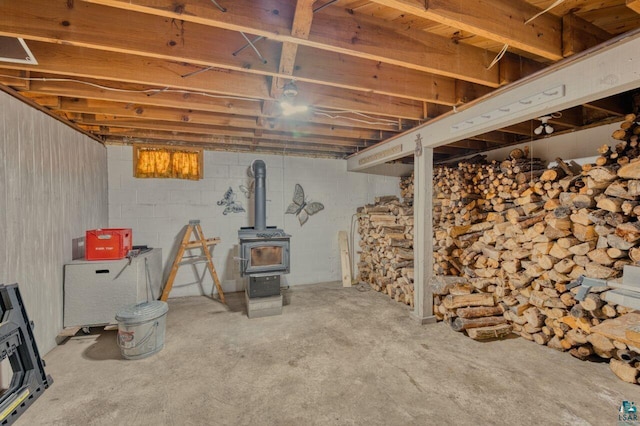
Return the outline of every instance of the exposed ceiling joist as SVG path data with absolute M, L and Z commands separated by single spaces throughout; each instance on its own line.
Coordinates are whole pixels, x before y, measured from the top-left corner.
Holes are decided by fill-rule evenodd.
M 56 116 L 67 118 L 113 143 L 118 136 L 175 143 L 169 136 L 212 135 L 249 142 L 240 149 L 254 149 L 253 142 L 299 144 L 315 156 L 320 152 L 339 157 L 384 140 L 443 115 L 464 111 L 467 105 L 533 73 L 539 72 L 561 57 L 585 50 L 629 29 L 640 28 L 640 15 L 631 9 L 635 2 L 624 0 L 566 0 L 547 11 L 553 0 L 429 0 L 260 0 L 217 0 L 223 8 L 208 0 L 177 2 L 170 0 L 25 0 L 4 5 L 0 19 L 0 36 L 24 38 L 39 64 L 0 63 L 0 83 L 20 92 L 16 95 Z M 531 135 L 536 120 L 506 124 L 504 128 L 452 141 L 454 145 L 439 149 L 438 158 L 462 155 L 537 137 Z M 559 133 L 607 122 L 628 112 L 630 95 L 623 95 L 568 110 L 551 120 Z M 298 88 L 294 103 L 300 107 L 295 115 L 285 115 L 280 90 L 292 80 Z M 506 54 L 493 66 L 489 66 L 506 42 Z M 546 11 L 529 23 L 524 22 L 542 10 Z M 310 150 L 317 145 L 328 148 Z
M 560 19 L 552 15 L 543 14 L 527 25 L 525 22 L 539 13 L 539 9 L 522 0 L 499 0 L 493 1 L 489 4 L 482 0 L 430 0 L 426 3 L 422 0 L 372 0 L 376 3 L 386 6 L 475 34 L 506 44 L 538 56 L 552 60 L 562 59 L 562 24 Z
M 474 135 L 508 127 L 539 116 L 570 108 L 602 98 L 638 88 L 640 84 L 638 77 L 640 73 L 640 30 L 636 30 L 630 34 L 623 35 L 598 48 L 551 67 L 544 71 L 526 80 L 498 91 L 495 95 L 475 102 L 462 110 L 440 117 L 390 140 L 386 141 L 349 158 L 348 170 L 360 171 L 369 167 L 404 156 L 413 149 L 413 142 L 419 132 L 428 132 L 429 138 L 423 145 L 434 147 L 475 136 Z M 375 155 L 381 152 L 391 152 L 389 155 Z M 511 110 L 514 105 L 521 105 L 520 109 Z M 395 145 L 401 148 L 391 153 Z M 462 123 L 472 124 L 460 127 Z M 361 161 L 370 157 L 371 161 Z M 497 113 L 507 110 L 506 114 Z

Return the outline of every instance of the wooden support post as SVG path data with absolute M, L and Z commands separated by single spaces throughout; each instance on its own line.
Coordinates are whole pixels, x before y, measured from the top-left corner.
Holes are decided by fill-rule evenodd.
M 422 138 L 419 133 L 416 138 L 416 146 L 414 162 L 414 297 L 414 310 L 411 316 L 421 324 L 435 323 L 436 319 L 433 313 L 433 297 L 430 283 L 433 273 L 433 204 L 432 200 L 433 194 L 433 148 L 422 148 Z

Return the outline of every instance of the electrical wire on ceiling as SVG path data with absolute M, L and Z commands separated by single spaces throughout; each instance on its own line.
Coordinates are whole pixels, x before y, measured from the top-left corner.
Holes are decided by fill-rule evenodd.
M 162 89 L 141 89 L 137 90 L 133 89 L 123 89 L 111 87 L 99 84 L 75 79 L 65 78 L 26 77 L 22 77 L 0 74 L 0 77 L 29 81 L 56 82 L 70 82 L 82 84 L 97 88 L 115 92 L 132 93 L 143 93 L 152 96 L 159 93 L 175 93 L 196 95 L 200 95 L 206 97 L 239 100 L 257 102 L 261 102 L 261 99 L 239 97 L 228 95 L 216 95 L 203 92 L 178 89 L 170 89 L 166 87 Z
M 373 117 L 356 111 L 348 110 L 330 110 L 326 109 L 314 108 L 313 111 L 315 114 L 324 116 L 333 119 L 343 119 L 350 120 L 367 124 L 384 125 L 399 127 L 397 120 L 386 119 L 377 117 Z M 363 120 L 356 118 L 347 116 L 335 115 L 332 114 L 343 114 L 345 113 L 353 114 L 367 119 L 378 121 L 373 121 Z
M 227 95 L 216 95 L 204 92 L 179 89 L 171 89 L 167 87 L 160 89 L 122 89 L 76 79 L 68 78 L 25 77 L 0 74 L 0 77 L 8 78 L 25 81 L 58 82 L 67 82 L 76 83 L 108 91 L 126 93 L 142 93 L 151 96 L 162 93 L 174 93 L 196 95 L 212 98 L 238 100 L 256 102 L 262 102 L 262 99 L 249 98 Z M 349 110 L 333 110 L 318 108 L 313 108 L 314 114 L 325 116 L 332 119 L 343 119 L 373 125 L 385 125 L 399 127 L 399 123 L 395 120 L 373 117 L 357 111 Z M 352 117 L 333 114 L 353 114 L 364 118 L 363 120 Z
M 505 44 L 491 63 L 485 68 L 488 70 L 490 69 L 498 63 L 506 53 L 509 47 L 509 44 Z
M 566 0 L 556 0 L 555 2 L 545 9 L 541 11 L 524 22 L 524 26 L 530 23 L 537 18 L 546 13 L 557 6 L 563 3 Z M 491 69 L 495 64 L 499 62 L 506 53 L 509 47 L 509 44 L 504 44 L 504 45 L 490 64 L 490 65 L 486 67 L 487 70 Z
M 563 3 L 566 0 L 556 0 L 555 2 L 545 9 L 541 11 L 537 14 L 527 20 L 524 24 L 526 25 L 528 24 L 540 16 L 546 13 L 557 6 Z

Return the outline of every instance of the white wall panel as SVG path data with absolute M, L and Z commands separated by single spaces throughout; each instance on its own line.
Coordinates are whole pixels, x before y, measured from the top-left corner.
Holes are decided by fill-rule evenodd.
M 83 236 L 86 229 L 106 227 L 108 222 L 107 153 L 103 146 L 54 119 L 0 91 L 0 234 L 2 238 L 0 245 L 0 283 L 18 283 L 30 318 L 35 324 L 35 336 L 41 352 L 45 353 L 55 346 L 55 338 L 62 328 L 63 300 L 63 265 L 71 259 L 72 238 Z
M 136 179 L 132 177 L 132 151 L 130 147 L 108 146 L 109 170 L 122 170 L 118 188 L 110 188 L 110 227 L 133 227 L 134 244 L 144 244 L 162 247 L 166 273 L 173 259 L 173 254 L 189 219 L 200 219 L 206 237 L 219 236 L 222 241 L 213 251 L 215 265 L 225 291 L 243 290 L 244 281 L 239 277 L 237 260 L 237 230 L 242 226 L 253 226 L 253 199 L 247 199 L 239 189 L 239 185 L 248 185 L 247 169 L 253 160 L 262 159 L 267 164 L 267 225 L 282 228 L 291 235 L 291 274 L 282 277 L 285 284 L 297 285 L 342 279 L 337 235 L 340 230 L 348 230 L 356 208 L 370 202 L 378 195 L 399 195 L 399 178 L 346 172 L 346 161 L 238 153 L 205 152 L 204 180 L 196 181 L 161 179 Z M 202 275 L 205 265 L 198 265 L 195 270 L 189 266 L 181 267 L 172 292 L 171 297 L 212 293 L 212 281 L 206 273 L 201 287 L 198 283 L 198 275 Z M 302 185 L 309 200 L 323 202 L 325 209 L 309 219 L 302 227 L 295 216 L 283 214 L 291 201 L 296 182 Z M 222 215 L 224 208 L 216 205 L 230 185 L 246 209 L 245 213 Z
M 620 122 L 557 135 L 551 135 L 544 138 L 533 141 L 525 142 L 511 146 L 481 153 L 485 155 L 490 162 L 492 160 L 501 161 L 508 157 L 510 151 L 516 148 L 523 148 L 527 145 L 530 149 L 530 156 L 542 159 L 547 162 L 553 162 L 558 156 L 564 160 L 578 159 L 589 157 L 597 156 L 597 148 L 604 144 L 613 145 L 621 142 L 612 138 L 611 134 L 620 127 Z

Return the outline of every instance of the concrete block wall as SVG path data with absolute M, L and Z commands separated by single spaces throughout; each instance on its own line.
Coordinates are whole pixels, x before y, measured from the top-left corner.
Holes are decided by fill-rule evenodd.
M 283 277 L 283 284 L 293 286 L 341 279 L 341 270 L 337 236 L 339 230 L 349 231 L 352 216 L 358 207 L 370 202 L 378 195 L 399 195 L 399 178 L 346 172 L 346 161 L 282 156 L 206 151 L 204 157 L 204 179 L 199 181 L 168 179 L 133 179 L 132 148 L 124 146 L 108 146 L 109 185 L 109 227 L 132 227 L 134 243 L 162 248 L 166 275 L 187 223 L 191 219 L 199 219 L 206 237 L 220 237 L 222 242 L 213 249 L 214 262 L 225 291 L 241 291 L 244 287 L 244 281 L 239 275 L 237 256 L 237 230 L 243 226 L 253 226 L 253 198 L 247 199 L 240 189 L 240 185 L 249 186 L 248 168 L 253 160 L 262 159 L 267 164 L 267 225 L 282 228 L 291 235 L 291 273 Z M 202 263 L 196 267 L 182 266 L 176 279 L 171 297 L 211 294 L 213 283 Z M 295 215 L 285 215 L 284 211 L 291 202 L 296 182 L 301 184 L 309 201 L 319 201 L 325 205 L 325 209 L 312 217 L 301 227 Z M 233 188 L 238 202 L 242 203 L 247 212 L 223 215 L 224 207 L 216 205 L 229 187 Z M 202 286 L 198 282 L 203 275 Z
M 72 239 L 83 236 L 86 229 L 105 227 L 108 222 L 107 151 L 104 146 L 37 110 L 0 91 L 0 237 L 0 284 L 18 283 L 29 317 L 35 324 L 34 332 L 41 354 L 46 353 L 56 345 L 55 338 L 63 327 L 63 266 L 72 259 Z

